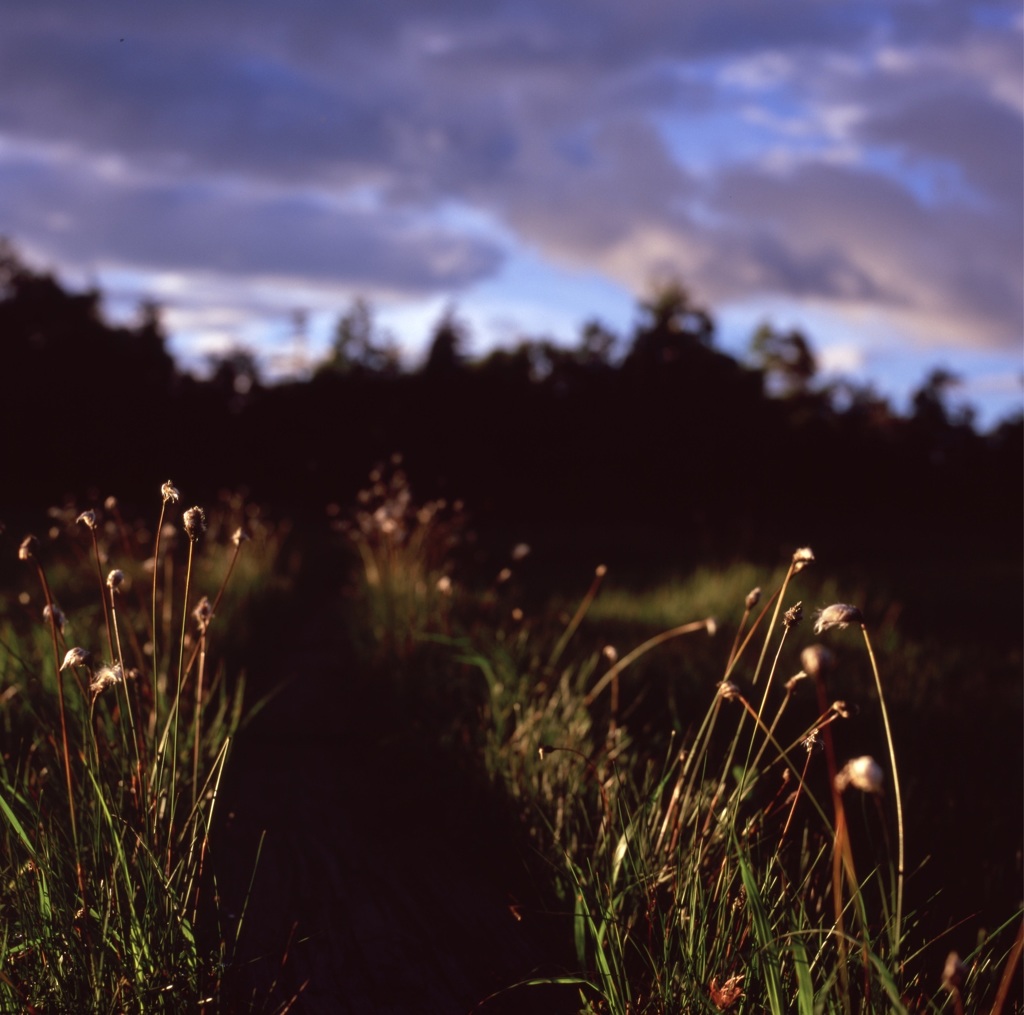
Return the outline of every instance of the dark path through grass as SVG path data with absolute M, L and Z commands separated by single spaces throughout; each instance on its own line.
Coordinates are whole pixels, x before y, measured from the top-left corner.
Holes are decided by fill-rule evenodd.
M 247 885 L 250 857 L 264 828 L 266 835 L 246 925 L 243 952 L 253 960 L 241 976 L 242 1000 L 255 996 L 258 1010 L 273 1010 L 297 994 L 296 1011 L 342 1013 L 466 1013 L 490 995 L 550 964 L 552 940 L 544 941 L 543 919 L 530 910 L 532 889 L 513 836 L 480 778 L 438 747 L 437 735 L 389 698 L 383 682 L 371 688 L 340 641 L 335 617 L 311 618 L 291 644 L 302 648 L 265 656 L 257 682 L 290 682 L 239 740 L 225 794 L 232 817 L 221 839 L 219 856 L 232 858 L 222 876 L 237 907 Z M 494 998 L 482 1010 L 496 1013 L 526 1010 L 573 1011 L 572 997 L 531 992 Z M 529 915 L 516 919 L 521 904 Z

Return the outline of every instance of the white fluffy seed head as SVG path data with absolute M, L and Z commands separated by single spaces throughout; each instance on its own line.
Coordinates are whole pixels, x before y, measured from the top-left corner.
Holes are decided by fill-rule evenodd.
M 62 671 L 73 666 L 84 665 L 88 659 L 89 653 L 81 647 L 73 647 L 67 651 L 63 662 L 60 668 Z
M 863 617 L 858 607 L 852 605 L 839 603 L 831 605 L 821 610 L 817 615 L 814 631 L 819 634 L 832 628 L 845 629 L 850 623 L 863 624 Z
M 801 664 L 807 675 L 816 678 L 822 675 L 825 671 L 833 669 L 837 663 L 834 655 L 827 647 L 817 644 L 806 647 L 801 653 Z
M 106 689 L 123 681 L 123 675 L 120 665 L 116 664 L 109 666 L 104 666 L 99 669 L 90 683 L 90 691 L 95 696 L 100 694 Z
M 815 560 L 814 554 L 810 547 L 804 547 L 796 550 L 793 555 L 792 562 L 794 574 Z
M 849 785 L 864 792 L 880 794 L 882 792 L 884 775 L 881 768 L 874 759 L 869 756 L 863 756 L 849 760 L 835 777 L 835 788 L 842 793 Z

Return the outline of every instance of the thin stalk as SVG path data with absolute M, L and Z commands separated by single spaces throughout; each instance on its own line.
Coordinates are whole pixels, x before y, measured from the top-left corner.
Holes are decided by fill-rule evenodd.
M 32 559 L 36 566 L 47 605 L 57 683 L 63 757 L 68 799 L 68 807 L 78 885 L 83 907 L 86 907 L 86 894 L 78 839 L 77 826 L 66 718 L 66 706 L 63 689 L 63 678 L 59 653 L 58 636 L 53 597 L 41 562 L 33 556 Z
M 594 577 L 588 590 L 567 627 L 561 636 L 554 649 L 549 660 L 549 666 L 553 669 L 565 648 L 578 628 L 590 606 L 595 599 L 607 570 L 603 564 L 595 569 Z
M 153 563 L 152 598 L 152 639 L 151 668 L 153 684 L 153 709 L 151 719 L 151 733 L 158 729 L 160 695 L 158 685 L 159 662 L 158 664 L 159 631 L 157 611 L 158 601 L 158 585 L 160 570 L 160 548 L 163 525 L 167 504 L 169 497 L 165 492 L 162 502 L 156 532 Z M 167 487 L 171 486 L 168 481 Z
M 804 568 L 813 557 L 808 551 L 797 550 L 794 554 L 781 586 L 765 606 L 757 622 L 751 629 L 740 650 L 741 654 L 772 602 L 775 604 L 772 618 L 767 629 L 759 658 L 752 677 L 752 686 L 756 684 L 762 670 L 773 632 L 777 623 L 784 596 L 789 583 L 794 575 Z M 725 781 L 732 765 L 745 724 L 745 715 L 741 715 L 724 764 L 720 783 L 714 798 L 715 802 L 720 798 L 725 788 Z M 776 655 L 776 664 L 789 628 L 787 624 Z M 726 679 L 740 657 L 738 653 L 727 670 Z M 770 686 L 770 679 L 762 700 L 762 709 Z M 752 741 L 748 751 L 748 763 L 752 747 Z M 745 782 L 747 772 L 745 768 L 742 775 Z M 774 675 L 776 665 L 772 665 L 772 672 Z M 760 719 L 760 710 L 754 718 Z
M 180 637 L 179 662 L 177 685 L 171 710 L 173 714 L 173 731 L 171 751 L 171 774 L 169 786 L 169 816 L 167 865 L 170 870 L 172 834 L 174 820 L 177 760 L 177 750 L 180 703 L 184 672 L 185 630 L 195 543 L 195 538 L 189 538 L 189 550 L 186 568 L 184 599 L 185 607 L 182 613 L 182 621 Z M 171 721 L 170 716 L 168 720 L 169 726 Z
M 206 655 L 206 629 L 204 624 L 201 628 L 199 643 L 199 662 L 195 685 L 195 694 L 193 724 L 192 806 L 195 807 L 197 799 L 201 728 L 202 695 Z
M 793 800 L 780 836 L 773 860 L 777 860 L 791 824 L 801 792 L 806 784 L 806 778 L 810 763 L 812 752 L 812 748 L 809 747 L 803 770 L 799 778 L 797 788 L 793 795 Z
M 111 586 L 110 591 L 110 606 L 109 625 L 113 630 L 117 654 L 117 661 L 120 668 L 130 732 L 136 761 L 137 779 L 137 793 L 143 793 L 143 777 L 141 753 L 131 702 L 131 696 L 128 686 L 128 676 L 124 661 L 119 630 L 117 622 L 116 601 L 117 590 Z M 136 801 L 141 811 L 145 811 L 145 806 L 141 799 Z
M 209 840 L 208 830 L 212 823 L 226 758 L 231 742 L 231 736 L 227 735 L 216 760 L 211 774 L 203 788 L 202 795 L 205 795 L 211 780 L 214 780 L 210 803 L 203 823 L 206 830 L 201 837 L 200 853 L 196 866 L 191 875 L 195 885 L 195 895 L 192 913 L 192 922 L 196 922 L 198 911 L 202 872 Z M 194 805 L 189 821 L 199 821 L 198 805 Z M 190 868 L 196 840 L 193 835 L 188 863 Z M 187 900 L 192 890 L 190 885 L 185 888 L 184 897 Z
M 762 608 L 757 618 L 745 635 L 738 649 L 731 654 L 722 679 L 728 680 L 733 670 L 760 626 L 761 622 L 767 614 L 773 603 L 779 600 L 784 586 L 772 593 Z
M 788 623 L 784 625 L 783 634 L 778 645 L 755 719 L 757 725 L 764 729 L 762 719 L 770 690 L 777 670 L 779 661 L 790 627 Z M 788 693 L 770 729 L 766 731 L 767 735 L 755 759 L 751 762 L 755 737 L 752 736 L 748 745 L 747 757 L 744 764 L 742 780 L 745 784 L 748 773 L 752 769 L 756 770 L 758 764 L 766 749 L 789 698 Z M 781 604 L 781 594 L 778 602 Z
M 789 583 L 793 576 L 799 569 L 795 557 L 787 570 L 786 575 L 775 599 L 775 607 L 765 640 L 752 679 L 752 684 L 756 684 L 764 663 L 770 641 L 770 636 L 776 625 L 785 593 Z
M 226 572 L 210 609 L 210 621 L 214 617 L 221 602 L 241 551 L 241 545 L 249 537 L 241 535 L 241 529 L 235 537 L 235 547 Z M 185 670 L 186 674 L 190 672 L 200 650 L 201 641 L 193 649 Z
M 861 628 L 877 688 L 890 759 L 891 770 L 897 813 L 898 849 L 897 884 L 897 895 L 895 915 L 894 942 L 894 956 L 898 957 L 901 943 L 901 935 L 905 866 L 904 825 L 902 800 L 893 739 L 879 671 L 866 625 L 862 623 Z
M 824 726 L 823 736 L 828 772 L 829 786 L 832 797 L 835 818 L 833 847 L 832 886 L 836 925 L 836 938 L 839 954 L 839 972 L 843 996 L 844 1011 L 850 1013 L 850 994 L 849 971 L 847 965 L 847 945 L 844 926 L 842 891 L 841 857 L 849 848 L 849 841 L 846 832 L 845 812 L 841 795 L 835 783 L 837 771 L 833 738 L 830 726 Z M 828 710 L 826 690 L 821 674 L 814 675 L 820 712 L 824 713 Z
M 744 613 L 737 628 L 733 643 L 728 658 L 726 668 L 726 672 L 730 671 L 740 651 L 740 639 L 746 624 L 752 611 L 752 606 L 745 603 Z
M 89 529 L 93 546 L 95 562 L 102 595 L 101 594 L 108 645 L 109 658 L 114 659 L 114 648 L 110 615 L 107 604 L 104 590 L 105 584 L 102 572 L 102 566 L 95 528 L 90 524 Z
M 606 686 L 614 680 L 620 672 L 641 656 L 651 649 L 674 637 L 702 630 L 709 630 L 710 618 L 703 620 L 687 623 L 659 634 L 649 639 L 621 659 L 608 670 L 586 696 L 583 700 L 583 704 L 589 707 Z
M 706 758 L 707 745 L 710 741 L 722 702 L 721 696 L 716 694 L 711 706 L 705 713 L 701 726 L 698 730 L 692 747 L 683 759 L 675 787 L 656 844 L 656 850 L 660 850 L 668 828 L 674 825 L 672 836 L 666 848 L 666 856 L 674 851 L 678 842 L 680 826 L 688 814 L 688 808 L 698 771 L 698 767 L 692 767 L 693 760 L 698 757 Z

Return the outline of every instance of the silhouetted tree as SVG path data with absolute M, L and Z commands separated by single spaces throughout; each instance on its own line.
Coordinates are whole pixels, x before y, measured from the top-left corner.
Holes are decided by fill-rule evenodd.
M 944 368 L 939 367 L 930 371 L 919 388 L 914 391 L 911 398 L 914 418 L 919 424 L 930 427 L 944 427 L 951 422 L 947 402 L 950 392 L 959 386 L 962 382 L 959 376 Z
M 100 292 L 69 293 L 52 275 L 29 268 L 8 243 L 0 248 L 0 413 L 6 434 L 31 433 L 31 439 L 11 440 L 5 461 L 7 488 L 29 497 L 59 498 L 65 490 L 81 489 L 87 484 L 108 484 L 127 464 L 154 460 L 168 436 L 169 407 L 180 377 L 167 350 L 156 307 L 143 305 L 138 327 L 114 327 L 102 318 Z M 122 484 L 121 493 L 128 497 L 131 480 Z
M 435 326 L 428 354 L 424 366 L 424 372 L 433 377 L 449 376 L 462 366 L 464 349 L 467 342 L 467 333 L 465 325 L 458 320 L 453 309 L 448 308 Z
M 241 346 L 236 346 L 223 353 L 210 358 L 210 372 L 209 385 L 219 398 L 234 412 L 240 411 L 245 404 L 262 386 L 258 361 L 253 351 Z
M 765 374 L 769 392 L 785 398 L 805 394 L 817 371 L 817 361 L 809 342 L 799 329 L 781 333 L 766 322 L 755 330 L 750 346 L 752 363 Z
M 688 349 L 697 346 L 711 347 L 714 339 L 714 322 L 705 310 L 694 305 L 686 288 L 679 283 L 669 283 L 659 288 L 651 298 L 641 303 L 642 319 L 636 330 L 629 358 L 636 363 L 656 364 L 672 362 L 683 357 Z
M 579 349 L 579 357 L 582 363 L 589 367 L 610 367 L 614 351 L 618 342 L 617 336 L 598 321 L 592 320 L 585 323 L 581 331 Z
M 370 305 L 362 299 L 357 299 L 347 313 L 342 316 L 336 327 L 330 353 L 319 369 L 343 374 L 366 372 L 382 374 L 396 374 L 399 368 L 399 358 L 396 345 L 387 334 L 382 335 L 377 332 Z

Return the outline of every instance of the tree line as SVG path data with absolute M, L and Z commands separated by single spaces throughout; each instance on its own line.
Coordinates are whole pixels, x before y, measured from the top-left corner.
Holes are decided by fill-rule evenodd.
M 252 355 L 241 351 L 220 358 L 206 379 L 182 371 L 168 352 L 157 306 L 144 306 L 137 324 L 114 326 L 103 318 L 99 291 L 71 292 L 49 273 L 33 270 L 7 244 L 0 252 L 0 407 L 8 439 L 0 517 L 12 522 L 72 496 L 79 503 L 114 492 L 145 505 L 169 475 L 197 500 L 240 488 L 269 509 L 303 519 L 321 517 L 328 502 L 350 503 L 373 465 L 399 451 L 418 496 L 461 498 L 484 531 L 567 544 L 599 536 L 610 549 L 696 557 L 776 554 L 779 548 L 814 541 L 841 556 L 983 552 L 1020 558 L 1022 418 L 1009 419 L 990 433 L 979 433 L 970 414 L 948 407 L 953 376 L 938 370 L 925 377 L 903 415 L 865 384 L 819 382 L 813 346 L 803 333 L 763 326 L 753 337 L 745 362 L 717 347 L 714 318 L 679 285 L 667 285 L 642 305 L 632 333 L 623 339 L 596 323 L 587 324 L 571 348 L 532 338 L 473 360 L 464 354 L 468 335 L 453 312 L 438 321 L 423 365 L 406 368 L 361 301 L 340 317 L 330 352 L 307 379 L 265 384 Z

